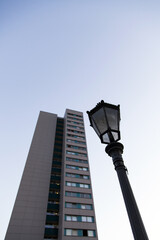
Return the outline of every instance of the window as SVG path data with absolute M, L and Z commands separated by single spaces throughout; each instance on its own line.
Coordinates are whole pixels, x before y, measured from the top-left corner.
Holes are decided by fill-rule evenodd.
M 87 230 L 83 230 L 83 236 L 88 236 Z
M 86 216 L 82 216 L 82 222 L 87 222 L 87 219 L 86 221 L 87 217 Z
M 87 154 L 83 153 L 74 152 L 70 151 L 66 151 L 66 154 L 72 155 L 76 155 L 84 157 L 87 157 Z
M 81 204 L 81 209 L 83 209 L 92 210 L 93 208 L 91 204 Z
M 71 197 L 78 197 L 80 195 L 78 193 L 74 192 L 70 192 L 66 191 L 65 195 Z
M 86 204 L 85 207 L 85 209 L 90 210 L 94 209 L 93 208 L 93 206 L 89 204 Z
M 87 175 L 82 175 L 83 177 L 83 179 L 89 179 L 89 176 Z
M 66 221 L 77 221 L 77 219 L 78 221 L 77 216 L 74 216 L 66 215 L 65 217 Z
M 72 183 L 70 182 L 66 182 L 66 186 L 72 186 Z
M 89 179 L 89 175 L 83 175 L 71 173 L 66 173 L 66 176 L 69 177 L 77 178 L 84 179 L 88 180 Z
M 88 236 L 90 237 L 94 237 L 95 235 L 95 231 L 91 230 L 88 230 Z
M 66 182 L 66 186 L 68 186 L 77 187 L 77 183 L 73 182 Z
M 78 236 L 78 230 L 70 229 L 65 229 L 65 235 L 68 236 Z
M 71 221 L 71 216 L 66 216 L 66 221 Z
M 88 184 L 79 184 L 79 187 L 84 188 L 90 188 L 90 185 Z
M 65 207 L 66 205 L 66 208 L 73 208 L 72 205 L 72 203 L 66 203 Z
M 81 209 L 86 209 L 86 206 L 82 204 L 81 205 Z
M 90 188 L 90 184 L 77 183 L 73 182 L 68 182 L 67 180 L 66 185 L 67 186 L 75 187 L 86 188 Z
M 67 134 L 68 138 L 69 137 L 80 139 L 85 140 L 85 137 L 75 135 L 71 134 Z
M 86 143 L 81 141 L 74 140 L 70 139 L 67 139 L 67 143 L 68 142 L 79 144 L 86 145 Z
M 80 209 L 85 210 L 92 210 L 93 208 L 92 204 L 86 204 L 78 203 L 74 203 L 66 202 L 65 205 L 66 208 Z
M 79 167 L 79 169 L 77 170 L 88 171 L 88 168 L 84 167 Z
M 72 221 L 77 221 L 77 216 L 72 216 Z
M 68 165 L 66 165 L 66 168 L 73 169 L 77 169 L 76 166 Z
M 84 136 L 84 132 L 70 129 L 67 129 L 68 133 L 69 132 L 80 134 L 83 134 Z
M 81 219 L 82 222 L 94 222 L 94 218 L 89 216 L 82 216 Z
M 82 115 L 75 114 L 73 113 L 69 113 L 68 111 L 67 115 L 73 116 L 77 117 L 82 118 Z
M 70 203 L 66 202 L 65 207 L 68 208 L 73 208 L 74 209 L 79 208 L 77 203 Z
M 91 194 L 79 194 L 83 196 L 80 197 L 87 198 L 91 198 Z
M 67 186 L 71 186 L 71 183 L 69 182 L 68 181 Z
M 66 168 L 78 170 L 84 171 L 88 171 L 88 168 L 86 167 L 82 167 L 70 165 L 66 164 Z
M 86 237 L 84 236 L 89 237 L 94 237 L 96 236 L 95 231 L 96 230 L 89 230 L 83 229 L 85 230 L 81 229 L 65 229 L 64 234 L 66 236 L 75 236 L 84 237 L 82 236 Z
M 73 117 L 68 116 L 67 118 L 70 119 L 83 122 L 83 119 L 80 119 Z
M 65 220 L 68 221 L 84 222 L 94 222 L 94 218 L 90 216 L 83 216 L 69 215 L 65 215 Z
M 82 127 L 77 126 L 73 125 L 67 124 L 67 127 L 76 128 L 74 129 L 84 130 L 84 128 Z
M 66 191 L 65 194 L 65 196 L 72 197 L 82 198 L 91 199 L 92 198 L 91 194 L 84 193 L 74 192 Z
M 87 160 L 83 160 L 75 158 L 66 157 L 66 160 L 69 161 L 78 162 L 87 164 L 89 162 Z
M 72 236 L 72 229 L 66 229 L 66 235 L 68 236 Z
M 83 126 L 83 123 L 75 122 L 76 121 L 67 120 L 68 123 L 70 123 L 78 125 Z
M 71 177 L 76 178 L 76 174 L 68 173 L 66 173 L 66 177 Z
M 87 222 L 94 222 L 94 218 L 92 217 L 87 217 Z
M 86 148 L 84 147 L 82 147 L 70 145 L 67 144 L 67 148 L 69 148 L 81 150 L 86 151 Z

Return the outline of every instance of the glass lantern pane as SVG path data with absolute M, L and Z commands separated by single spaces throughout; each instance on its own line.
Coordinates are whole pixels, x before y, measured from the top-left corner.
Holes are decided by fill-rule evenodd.
M 105 113 L 103 108 L 100 109 L 93 114 L 92 117 L 95 122 L 97 130 L 98 131 L 94 130 L 97 132 L 97 131 L 101 133 L 100 134 L 104 133 L 108 128 L 105 116 Z
M 119 120 L 119 113 L 117 109 L 116 109 L 105 107 L 105 110 L 108 121 L 109 127 L 113 130 L 118 130 Z
M 98 136 L 100 135 L 100 132 L 99 132 L 97 127 L 93 120 L 92 121 L 92 125 L 94 129 Z
M 112 130 L 112 134 L 115 141 L 117 141 L 119 137 L 117 132 L 113 132 Z
M 102 137 L 103 142 L 106 143 L 110 143 L 110 140 L 108 136 L 108 133 L 105 133 Z

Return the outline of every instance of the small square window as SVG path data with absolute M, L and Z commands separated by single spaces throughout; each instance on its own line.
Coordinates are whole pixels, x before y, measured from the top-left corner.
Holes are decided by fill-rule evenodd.
M 66 207 L 68 208 L 72 208 L 72 203 L 66 203 Z
M 71 221 L 71 216 L 66 216 L 66 221 Z
M 87 220 L 86 216 L 82 216 L 82 222 L 86 222 Z
M 90 205 L 86 205 L 86 209 L 91 210 L 92 208 L 92 206 Z
M 66 236 L 71 236 L 72 234 L 72 230 L 70 229 L 66 229 Z
M 77 217 L 76 216 L 72 216 L 72 221 L 77 221 Z
M 86 205 L 82 205 L 81 203 L 81 209 L 86 209 Z
M 88 236 L 87 230 L 83 230 L 83 236 Z
M 72 203 L 72 208 L 77 208 L 77 204 L 76 203 Z
M 72 230 L 72 236 L 78 236 L 78 234 L 77 230 Z
M 92 222 L 92 217 L 87 217 L 87 222 Z
M 92 230 L 88 230 L 88 236 L 90 237 L 94 237 L 94 231 Z
M 67 182 L 67 186 L 71 186 L 71 182 Z
M 83 178 L 84 179 L 88 179 L 88 176 L 84 175 Z

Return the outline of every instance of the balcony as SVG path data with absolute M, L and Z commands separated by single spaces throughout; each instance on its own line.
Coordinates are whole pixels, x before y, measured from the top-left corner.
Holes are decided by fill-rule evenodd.
M 47 211 L 48 209 L 48 211 L 52 211 L 57 210 L 54 212 L 58 212 L 59 210 L 59 204 L 53 204 L 55 203 L 51 204 L 53 203 L 48 203 Z
M 50 193 L 49 194 L 49 200 L 59 200 L 60 196 L 60 194 Z
M 47 215 L 46 220 L 46 224 L 54 224 L 58 225 L 59 217 L 60 216 L 54 215 Z
M 53 238 L 58 237 L 58 229 L 56 228 L 45 228 L 45 232 L 44 237 L 46 238 L 50 238 L 55 237 Z

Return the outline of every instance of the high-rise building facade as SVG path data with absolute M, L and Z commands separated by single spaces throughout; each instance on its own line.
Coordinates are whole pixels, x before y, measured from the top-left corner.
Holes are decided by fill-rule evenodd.
M 89 167 L 85 132 L 84 128 L 83 113 L 67 109 L 64 118 L 60 118 L 56 114 L 41 112 L 40 113 L 33 138 L 24 170 L 17 196 L 6 235 L 5 240 L 47 240 L 51 239 L 64 240 L 85 240 L 89 239 L 98 240 L 92 190 Z

